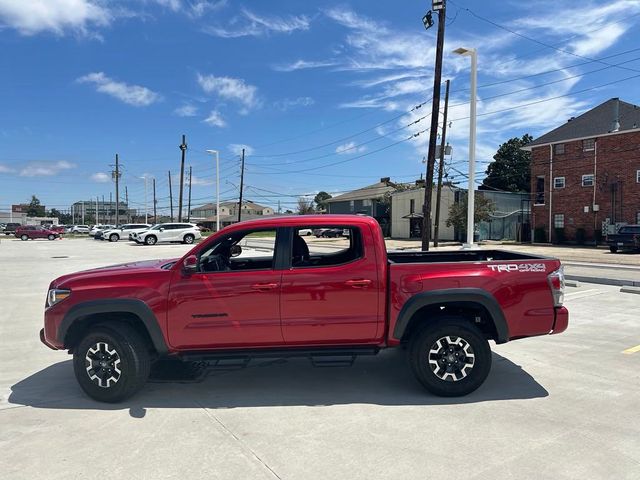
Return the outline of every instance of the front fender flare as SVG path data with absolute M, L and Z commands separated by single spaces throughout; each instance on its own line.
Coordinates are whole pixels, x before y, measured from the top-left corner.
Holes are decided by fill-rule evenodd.
M 430 306 L 448 303 L 452 303 L 475 304 L 484 307 L 490 315 L 497 332 L 496 343 L 506 343 L 509 339 L 509 335 L 508 326 L 502 310 L 495 297 L 485 290 L 474 288 L 454 288 L 429 291 L 419 293 L 410 298 L 403 306 L 399 314 L 393 333 L 393 337 L 399 340 L 403 339 L 404 334 L 407 329 L 412 318 L 416 312 L 422 308 Z
M 67 312 L 59 326 L 57 333 L 57 337 L 60 342 L 64 344 L 68 331 L 75 322 L 81 322 L 86 318 L 92 315 L 101 314 L 130 313 L 138 317 L 142 321 L 157 352 L 162 355 L 168 353 L 168 348 L 163 334 L 156 316 L 146 303 L 137 299 L 103 299 L 84 302 L 75 305 Z

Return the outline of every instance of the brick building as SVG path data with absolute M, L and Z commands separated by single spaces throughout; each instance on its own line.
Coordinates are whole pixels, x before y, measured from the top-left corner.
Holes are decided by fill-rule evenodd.
M 536 139 L 522 149 L 532 151 L 531 174 L 532 212 L 532 224 L 536 231 L 536 241 L 547 241 L 557 243 L 567 240 L 580 242 L 597 240 L 616 224 L 640 223 L 640 107 L 620 100 L 612 98 Z

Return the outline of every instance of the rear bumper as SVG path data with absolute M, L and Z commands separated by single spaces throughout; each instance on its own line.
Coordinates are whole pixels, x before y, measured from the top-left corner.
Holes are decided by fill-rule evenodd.
M 555 318 L 553 328 L 550 334 L 556 334 L 564 332 L 568 328 L 569 314 L 568 310 L 564 306 L 555 309 Z

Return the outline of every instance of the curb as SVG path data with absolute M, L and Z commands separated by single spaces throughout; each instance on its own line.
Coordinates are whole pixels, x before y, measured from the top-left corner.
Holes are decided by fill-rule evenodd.
M 640 294 L 640 287 L 627 286 L 623 286 L 620 290 L 621 292 L 626 293 Z
M 592 277 L 576 275 L 567 275 L 564 277 L 568 280 L 571 280 L 580 282 L 600 284 L 608 285 L 626 287 L 624 286 L 633 287 L 640 287 L 640 281 L 629 280 L 621 279 L 614 279 L 603 277 Z

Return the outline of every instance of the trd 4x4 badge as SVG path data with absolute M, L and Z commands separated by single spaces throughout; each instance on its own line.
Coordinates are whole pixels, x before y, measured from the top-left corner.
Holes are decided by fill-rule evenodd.
M 545 265 L 542 263 L 531 264 L 527 263 L 528 264 L 497 264 L 487 265 L 487 267 L 493 271 L 498 272 L 545 272 Z

